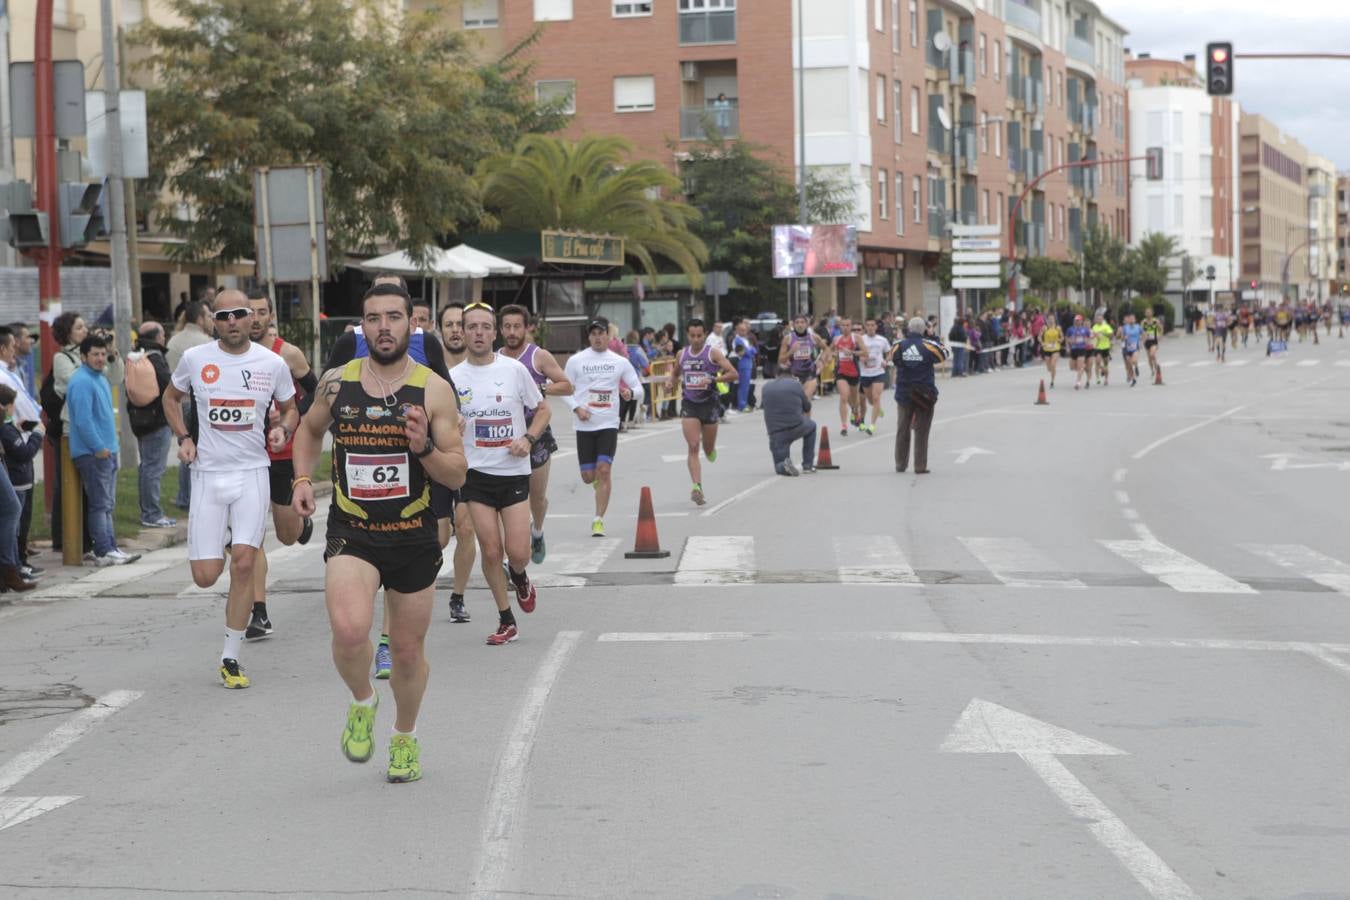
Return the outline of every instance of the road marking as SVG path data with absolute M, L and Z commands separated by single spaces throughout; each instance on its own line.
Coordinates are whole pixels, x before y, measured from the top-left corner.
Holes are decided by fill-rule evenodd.
M 1098 540 L 1102 545 L 1177 591 L 1190 593 L 1257 594 L 1255 589 L 1207 566 L 1154 539 L 1136 540 Z
M 950 451 L 958 454 L 955 460 L 955 464 L 964 464 L 977 455 L 993 455 L 993 452 L 972 446 L 963 449 L 959 451 Z
M 1214 364 L 1214 361 L 1210 360 L 1202 360 L 1198 361 L 1195 361 L 1189 364 L 1189 367 L 1195 368 L 1202 367 L 1206 367 Z
M 1334 362 L 1334 367 L 1350 367 L 1350 360 L 1338 360 Z
M 1350 644 L 1318 643 L 1216 638 L 1143 638 L 1009 633 L 889 632 L 612 632 L 598 634 L 597 643 L 699 643 L 773 641 L 793 642 L 806 641 L 870 641 L 925 644 L 1040 646 L 1175 650 L 1215 650 L 1259 652 L 1308 653 L 1314 649 L 1330 653 L 1350 653 Z
M 1248 365 L 1251 360 L 1243 359 L 1231 361 L 1226 363 L 1226 366 L 1231 367 L 1240 367 Z
M 1175 439 L 1219 421 L 1235 414 L 1246 407 L 1240 406 L 1178 430 L 1154 441 L 1132 456 L 1136 460 L 1141 459 L 1156 449 Z
M 621 541 L 613 538 L 592 539 L 588 543 L 566 542 L 559 545 L 558 551 L 551 550 L 545 560 L 551 571 L 543 571 L 541 567 L 536 567 L 532 576 L 536 585 L 543 587 L 565 587 L 569 588 L 586 587 L 586 578 L 573 577 L 574 573 L 592 573 L 600 571 L 610 555 L 619 548 Z M 556 567 L 549 564 L 558 563 Z
M 754 538 L 750 536 L 689 536 L 673 579 L 676 585 L 697 585 L 754 583 L 756 576 Z
M 26 797 L 0 796 L 0 831 L 22 823 L 59 808 L 81 798 L 78 796 L 60 796 Z
M 566 631 L 558 633 L 531 681 L 494 771 L 484 817 L 483 840 L 471 886 L 471 896 L 475 898 L 497 898 L 509 890 L 508 871 L 514 840 L 522 830 L 530 760 L 546 703 L 564 667 L 580 641 L 583 632 Z
M 880 535 L 869 535 L 856 537 L 834 536 L 833 541 L 835 558 L 838 563 L 838 575 L 841 583 L 858 584 L 879 584 L 918 585 L 920 581 L 914 570 L 906 561 L 897 541 L 892 537 Z M 842 560 L 859 561 L 862 565 L 843 565 Z
M 1059 588 L 1082 589 L 1087 586 L 1076 578 L 1062 572 L 1059 566 L 1024 539 L 1017 537 L 958 537 L 959 541 L 997 578 L 1009 587 Z
M 1115 493 L 1115 497 L 1118 503 L 1124 506 L 1128 506 L 1131 501 L 1127 492 L 1123 490 L 1117 490 Z
M 1281 359 L 1268 359 L 1260 363 L 1262 366 L 1271 367 L 1283 366 L 1287 360 Z
M 686 461 L 688 457 L 684 452 L 679 454 L 663 454 L 661 458 L 664 463 L 673 463 Z
M 30 748 L 0 767 L 0 793 L 8 791 L 39 767 L 71 746 L 97 724 L 124 708 L 143 695 L 141 691 L 117 690 L 96 699 L 92 705 L 76 712 L 65 722 L 51 731 Z
M 1119 484 L 1123 483 L 1127 477 L 1128 470 L 1124 468 L 1117 468 L 1113 474 L 1113 479 L 1114 483 Z
M 1068 809 L 1153 897 L 1159 900 L 1198 900 L 1197 896 L 1180 877 L 1058 759 L 1058 755 L 1125 755 L 1123 750 L 982 700 L 975 699 L 968 705 L 940 750 L 944 752 L 978 754 L 1011 753 L 1022 759 Z
M 1282 567 L 1293 570 L 1301 576 L 1350 597 L 1350 566 L 1302 545 L 1290 544 L 1264 545 L 1254 544 L 1241 544 L 1242 549 L 1262 557 Z
M 1314 367 L 1320 364 L 1320 360 L 1317 359 L 1300 360 L 1296 365 L 1303 368 Z
M 708 517 L 714 515 L 723 509 L 734 504 L 767 487 L 780 477 L 775 475 L 764 479 L 713 506 L 700 514 L 704 517 Z

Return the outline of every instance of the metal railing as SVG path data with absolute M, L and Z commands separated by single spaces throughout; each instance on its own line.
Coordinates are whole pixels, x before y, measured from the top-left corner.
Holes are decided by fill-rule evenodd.
M 1004 4 L 1004 18 L 1008 24 L 1022 29 L 1038 37 L 1041 33 L 1041 16 L 1040 12 L 1027 6 L 1023 5 L 1015 0 L 1007 0 Z
M 1074 59 L 1089 65 L 1095 65 L 1095 52 L 1092 42 L 1072 35 L 1066 38 L 1066 55 Z
M 705 137 L 709 130 L 723 137 L 732 138 L 739 136 L 739 108 L 735 106 L 722 107 L 707 105 L 708 106 L 683 107 L 680 111 L 680 136 L 682 140 L 699 140 Z

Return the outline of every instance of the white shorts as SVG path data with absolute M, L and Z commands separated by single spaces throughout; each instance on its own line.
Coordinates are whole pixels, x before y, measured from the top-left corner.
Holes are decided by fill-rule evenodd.
M 256 547 L 262 546 L 270 503 L 269 469 L 265 467 L 228 472 L 202 471 L 194 466 L 191 470 L 191 503 L 188 524 L 188 560 L 223 559 L 227 526 L 231 532 L 231 543 Z

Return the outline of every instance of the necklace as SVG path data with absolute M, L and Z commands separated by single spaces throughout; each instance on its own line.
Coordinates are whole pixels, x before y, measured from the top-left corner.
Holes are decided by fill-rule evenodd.
M 384 379 L 372 369 L 367 370 L 380 389 L 382 402 L 388 408 L 392 408 L 397 403 L 396 390 L 395 384 L 405 378 L 411 366 L 411 357 L 405 357 L 405 366 L 403 371 L 389 382 Z

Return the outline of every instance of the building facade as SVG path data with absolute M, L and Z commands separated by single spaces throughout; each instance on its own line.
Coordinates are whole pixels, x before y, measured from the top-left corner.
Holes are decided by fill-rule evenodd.
M 1335 267 L 1339 294 L 1350 294 L 1347 288 L 1350 284 L 1350 173 L 1339 173 L 1337 177 L 1336 192 L 1336 233 L 1337 255 Z
M 1240 148 L 1242 245 L 1241 258 L 1244 295 L 1261 303 L 1277 302 L 1283 294 L 1292 298 L 1300 282 L 1293 263 L 1295 249 L 1308 238 L 1309 194 L 1307 181 L 1308 153 L 1302 145 L 1262 116 L 1244 112 L 1240 124 Z
M 1140 57 L 1126 62 L 1130 117 L 1130 155 L 1143 157 L 1151 147 L 1162 149 L 1162 180 L 1147 180 L 1144 162 L 1132 164 L 1130 241 L 1135 244 L 1152 232 L 1175 238 L 1179 252 L 1191 261 L 1191 266 L 1173 265 L 1167 293 L 1179 295 L 1189 292 L 1208 293 L 1211 286 L 1205 272 L 1212 266 L 1215 272 L 1213 288 L 1217 293 L 1238 290 L 1242 277 L 1236 236 L 1240 227 L 1237 199 L 1240 191 L 1238 163 L 1240 110 L 1235 100 L 1208 96 L 1193 57 L 1178 61 Z M 1193 277 L 1185 284 L 1187 272 Z
M 1337 265 L 1339 256 L 1337 237 L 1336 202 L 1337 175 L 1334 163 L 1325 157 L 1314 154 L 1309 156 L 1307 173 L 1309 197 L 1308 241 L 1304 258 L 1295 257 L 1290 269 L 1299 268 L 1301 263 L 1307 263 L 1302 271 L 1306 272 L 1308 296 L 1321 304 L 1336 292 Z

